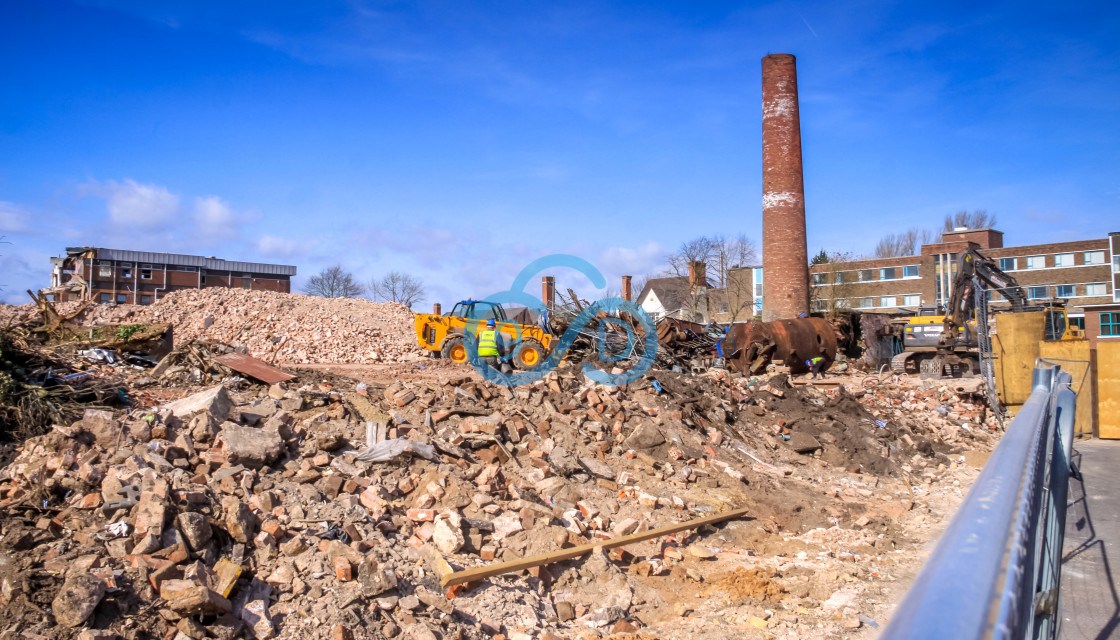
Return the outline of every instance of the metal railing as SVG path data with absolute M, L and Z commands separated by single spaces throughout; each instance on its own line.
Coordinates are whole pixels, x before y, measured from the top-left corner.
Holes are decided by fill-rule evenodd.
M 884 632 L 882 639 L 924 638 L 985 639 L 1055 638 L 1060 621 L 1058 589 L 1076 402 L 1076 395 L 1070 387 L 1071 376 L 1055 364 L 1039 359 L 1033 372 L 1033 392 L 1012 422 Z

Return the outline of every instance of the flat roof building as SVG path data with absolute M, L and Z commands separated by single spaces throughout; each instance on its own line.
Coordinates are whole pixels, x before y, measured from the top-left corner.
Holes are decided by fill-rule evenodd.
M 189 288 L 219 287 L 291 292 L 291 276 L 296 275 L 296 266 L 226 260 L 202 256 L 87 247 L 67 248 L 65 256 L 52 258 L 51 286 L 43 291 L 55 301 L 88 300 L 106 303 L 151 305 L 171 291 Z

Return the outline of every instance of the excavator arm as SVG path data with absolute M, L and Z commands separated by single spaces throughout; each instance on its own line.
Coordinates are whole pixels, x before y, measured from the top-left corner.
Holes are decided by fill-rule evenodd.
M 1013 312 L 1025 311 L 1027 304 L 1027 298 L 1023 289 L 1014 278 L 1000 269 L 994 260 L 983 255 L 970 247 L 961 253 L 957 260 L 957 267 L 940 342 L 943 347 L 954 347 L 958 338 L 958 328 L 964 326 L 971 318 L 975 305 L 973 286 L 974 277 L 988 289 L 999 290 L 1010 303 Z

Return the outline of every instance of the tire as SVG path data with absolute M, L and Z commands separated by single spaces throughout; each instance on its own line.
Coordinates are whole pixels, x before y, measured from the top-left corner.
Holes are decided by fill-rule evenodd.
M 454 337 L 446 339 L 441 350 L 441 354 L 443 358 L 448 359 L 456 363 L 463 363 L 467 362 L 467 351 L 463 341 L 462 337 Z
M 514 367 L 519 370 L 528 370 L 532 369 L 541 363 L 547 356 L 547 352 L 541 343 L 535 340 L 530 339 L 522 342 L 516 350 L 512 359 Z

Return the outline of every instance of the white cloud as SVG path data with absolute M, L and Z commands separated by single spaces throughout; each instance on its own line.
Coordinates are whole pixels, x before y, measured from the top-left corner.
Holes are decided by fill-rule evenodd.
M 106 182 L 100 191 L 104 194 L 110 219 L 114 224 L 150 229 L 158 228 L 174 221 L 180 210 L 180 197 L 168 191 L 166 187 L 150 184 L 140 184 L 130 178 L 119 183 L 112 180 Z
M 315 244 L 315 241 L 301 241 L 268 234 L 264 234 L 258 239 L 257 248 L 260 255 L 266 258 L 289 258 L 306 253 L 309 248 Z
M 206 197 L 196 197 L 194 205 L 194 216 L 198 224 L 210 227 L 227 227 L 236 224 L 234 212 L 226 201 L 216 195 Z
M 658 242 L 652 240 L 635 248 L 623 247 L 609 247 L 600 252 L 597 265 L 605 274 L 628 275 L 641 276 L 647 274 L 654 274 L 662 268 L 666 251 Z
M 14 233 L 27 231 L 28 227 L 26 223 L 29 216 L 22 210 L 13 203 L 0 201 L 0 233 Z

